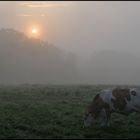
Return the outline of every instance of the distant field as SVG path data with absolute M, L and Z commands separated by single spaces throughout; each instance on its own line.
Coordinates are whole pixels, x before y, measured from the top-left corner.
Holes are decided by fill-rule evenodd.
M 100 125 L 97 125 L 91 128 L 83 128 L 83 122 L 82 118 L 84 110 L 87 105 L 93 98 L 96 93 L 107 86 L 55 86 L 33 85 L 23 85 L 21 86 L 0 86 L 0 139 L 19 139 L 36 139 L 59 138 L 63 139 L 64 138 L 68 139 L 73 138 L 83 139 L 88 138 L 140 138 L 140 115 L 134 113 L 127 117 L 119 114 L 113 114 L 112 119 L 113 123 L 110 128 L 100 128 Z

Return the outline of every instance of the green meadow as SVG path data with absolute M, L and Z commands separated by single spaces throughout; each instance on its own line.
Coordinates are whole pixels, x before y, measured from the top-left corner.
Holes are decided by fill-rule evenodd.
M 109 128 L 102 127 L 98 124 L 89 128 L 83 128 L 83 114 L 86 107 L 91 101 L 97 92 L 98 92 L 102 89 L 106 88 L 108 86 L 95 86 L 85 85 L 69 86 L 35 85 L 20 85 L 14 86 L 0 86 L 0 139 L 61 139 L 75 139 L 75 138 L 79 139 L 109 138 L 140 138 L 140 114 L 133 113 L 128 116 L 125 116 L 120 114 L 114 113 L 111 120 L 113 122 Z

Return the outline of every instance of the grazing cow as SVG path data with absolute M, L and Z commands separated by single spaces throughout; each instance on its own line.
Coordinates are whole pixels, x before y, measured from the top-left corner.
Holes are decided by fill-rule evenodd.
M 127 115 L 132 112 L 140 112 L 140 90 L 136 88 L 135 89 L 129 88 L 115 88 L 113 89 L 109 89 L 103 90 L 96 95 L 91 103 L 87 108 L 84 115 L 84 126 L 86 127 L 90 126 L 95 123 L 99 120 L 101 122 L 101 126 L 110 126 L 110 118 L 112 113 L 114 112 L 121 113 L 125 115 Z

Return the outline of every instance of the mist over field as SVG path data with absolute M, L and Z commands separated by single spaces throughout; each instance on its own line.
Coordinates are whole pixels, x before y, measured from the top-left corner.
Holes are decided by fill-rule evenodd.
M 0 76 L 0 84 L 22 84 L 26 83 L 31 84 L 87 84 L 139 84 L 140 82 L 139 74 L 140 70 L 140 65 L 139 56 L 136 56 L 130 53 L 111 49 L 111 50 L 94 51 L 91 56 L 90 54 L 83 62 L 79 60 L 80 58 L 74 53 L 66 51 L 65 50 L 47 42 L 39 39 L 29 38 L 22 33 L 18 31 L 11 29 L 0 29 L 0 63 L 1 67 Z
M 0 72 L 0 84 L 20 84 L 24 83 L 35 84 L 39 83 L 42 84 L 134 84 L 139 85 L 140 81 L 140 58 L 139 54 L 140 50 L 140 41 L 139 37 L 140 33 L 139 27 L 140 19 L 139 21 L 140 13 L 140 2 L 0 2 L 0 17 L 1 21 L 0 28 L 0 63 L 1 67 Z

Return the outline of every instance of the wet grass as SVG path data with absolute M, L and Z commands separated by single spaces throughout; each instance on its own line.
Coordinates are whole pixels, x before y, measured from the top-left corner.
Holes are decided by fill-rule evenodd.
M 84 110 L 87 105 L 92 99 L 99 90 L 106 87 L 102 86 L 58 86 L 30 85 L 25 86 L 1 86 L 0 89 L 0 139 L 45 139 L 49 139 L 53 138 L 60 139 L 82 139 L 89 138 L 87 139 L 96 138 L 140 138 L 140 115 L 135 113 L 128 116 L 124 116 L 120 114 L 115 113 L 112 117 L 112 124 L 109 128 L 101 127 L 97 124 L 89 128 L 83 128 L 83 122 L 82 118 Z

